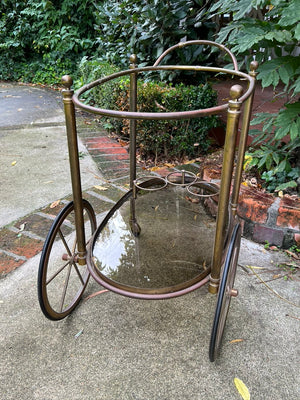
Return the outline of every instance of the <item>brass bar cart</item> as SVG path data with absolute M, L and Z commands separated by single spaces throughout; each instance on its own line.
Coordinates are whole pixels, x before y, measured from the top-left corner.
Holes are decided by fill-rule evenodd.
M 186 294 L 207 284 L 209 292 L 218 295 L 210 342 L 209 359 L 214 362 L 220 346 L 231 297 L 235 297 L 238 293 L 234 286 L 241 234 L 241 228 L 237 215 L 237 205 L 254 91 L 257 63 L 252 61 L 249 74 L 239 71 L 235 57 L 226 47 L 214 42 L 197 40 L 180 43 L 170 48 L 161 55 L 153 66 L 137 68 L 135 55 L 130 57 L 130 68 L 85 85 L 74 94 L 71 88 L 72 80 L 68 75 L 62 78 L 64 86 L 63 99 L 65 113 L 73 195 L 73 200 L 62 209 L 51 227 L 41 255 L 38 278 L 38 293 L 40 306 L 46 317 L 52 320 L 60 320 L 72 312 L 79 302 L 91 275 L 100 285 L 118 294 L 139 299 L 166 299 Z M 227 120 L 221 181 L 220 185 L 202 180 L 196 175 L 187 171 L 173 172 L 164 177 L 154 175 L 137 177 L 136 158 L 136 136 L 138 120 L 178 120 L 196 118 L 227 111 Z M 111 118 L 126 119 L 130 120 L 130 189 L 111 209 L 97 227 L 95 211 L 88 201 L 82 198 L 75 112 L 75 107 L 94 114 Z M 175 112 L 138 112 L 138 77 L 152 71 L 184 71 L 220 73 L 248 82 L 243 94 L 242 85 L 234 84 L 231 88 L 229 102 L 206 109 Z M 161 65 L 161 61 L 172 51 L 189 45 L 210 46 L 219 48 L 230 56 L 234 69 L 229 69 L 201 66 Z M 121 77 L 130 77 L 130 103 L 128 111 L 103 109 L 85 104 L 81 97 L 89 90 Z M 240 117 L 242 120 L 238 143 L 237 138 Z M 212 211 L 212 203 L 217 207 L 217 216 Z M 189 201 L 191 197 L 196 201 Z

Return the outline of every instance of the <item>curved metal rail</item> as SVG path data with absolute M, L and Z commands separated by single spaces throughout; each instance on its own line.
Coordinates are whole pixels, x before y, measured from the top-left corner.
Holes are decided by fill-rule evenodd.
M 240 71 L 226 69 L 213 67 L 191 66 L 154 66 L 139 68 L 135 68 L 119 72 L 97 80 L 81 87 L 73 96 L 73 101 L 76 106 L 85 111 L 95 114 L 109 117 L 125 119 L 146 120 L 154 119 L 155 120 L 175 120 L 195 118 L 207 115 L 211 115 L 220 113 L 228 108 L 228 103 L 205 109 L 187 111 L 173 112 L 156 112 L 122 111 L 103 109 L 85 104 L 80 100 L 80 96 L 84 93 L 93 88 L 115 79 L 121 77 L 133 74 L 139 74 L 143 72 L 156 71 L 181 70 L 189 71 L 223 73 L 236 76 L 248 81 L 248 87 L 246 92 L 237 99 L 242 103 L 250 97 L 254 89 L 255 82 L 253 78 L 249 75 Z

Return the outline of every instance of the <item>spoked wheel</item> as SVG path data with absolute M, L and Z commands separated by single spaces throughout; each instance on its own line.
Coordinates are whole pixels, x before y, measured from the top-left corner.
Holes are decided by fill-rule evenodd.
M 59 320 L 65 317 L 72 312 L 79 302 L 89 279 L 89 272 L 86 265 L 83 266 L 78 264 L 76 259 L 77 251 L 77 241 L 75 227 L 74 203 L 70 202 L 63 208 L 54 221 L 46 239 L 41 256 L 38 275 L 38 296 L 41 309 L 45 316 L 52 320 Z M 94 211 L 92 207 L 88 201 L 83 200 L 83 211 L 84 217 L 85 237 L 88 242 L 96 228 L 96 219 Z
M 230 303 L 231 297 L 236 297 L 238 294 L 237 290 L 233 288 L 236 273 L 241 237 L 241 230 L 239 222 L 234 227 L 224 265 L 218 294 L 217 303 L 213 324 L 213 326 L 210 340 L 209 355 L 210 361 L 214 362 L 218 353 L 222 339 L 225 325 Z

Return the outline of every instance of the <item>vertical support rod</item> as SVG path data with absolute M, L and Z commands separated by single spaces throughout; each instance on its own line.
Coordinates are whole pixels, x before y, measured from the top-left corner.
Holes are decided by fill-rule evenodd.
M 136 217 L 135 200 L 136 202 L 136 189 L 134 183 L 136 176 L 136 133 L 137 123 L 136 119 L 130 119 L 130 143 L 129 147 L 130 157 L 130 187 L 133 191 L 133 195 L 130 200 L 130 224 L 132 232 L 135 236 L 139 236 L 141 229 L 138 223 Z M 130 102 L 129 107 L 131 112 L 137 112 L 137 72 L 130 73 Z M 134 54 L 130 56 L 130 69 L 136 68 L 136 55 Z
M 130 119 L 130 143 L 129 147 L 130 155 L 130 187 L 132 190 L 134 183 L 133 183 L 136 178 L 136 131 L 137 121 L 134 119 Z M 131 112 L 137 112 L 137 73 L 130 73 L 130 102 L 129 106 Z M 134 54 L 130 56 L 130 69 L 136 68 L 136 55 Z
M 238 99 L 241 97 L 243 89 L 240 85 L 234 85 L 230 91 L 231 100 L 229 102 L 229 106 L 227 116 L 227 123 L 223 162 L 220 189 L 216 227 L 213 256 L 212 268 L 210 278 L 209 288 L 208 289 L 210 293 L 217 293 L 219 286 L 222 257 L 224 246 L 224 237 L 226 225 L 228 223 L 229 205 L 229 201 L 232 177 L 236 142 L 241 103 Z
M 243 119 L 239 144 L 235 174 L 231 202 L 231 206 L 233 217 L 237 214 L 238 201 L 242 174 L 244 161 L 244 157 L 246 149 L 247 143 L 248 133 L 250 122 L 251 112 L 253 101 L 255 87 L 250 96 L 247 100 L 244 107 L 243 114 Z M 258 65 L 257 61 L 252 61 L 250 65 L 250 70 L 249 75 L 255 79 L 256 78 Z
M 76 234 L 77 239 L 78 261 L 78 265 L 86 265 L 86 244 L 84 228 L 83 207 L 80 173 L 79 156 L 76 125 L 75 114 L 75 108 L 72 99 L 74 91 L 70 89 L 73 82 L 71 77 L 66 75 L 62 77 L 62 82 L 66 89 L 62 90 L 67 135 L 69 156 L 70 167 L 72 187 L 74 206 Z

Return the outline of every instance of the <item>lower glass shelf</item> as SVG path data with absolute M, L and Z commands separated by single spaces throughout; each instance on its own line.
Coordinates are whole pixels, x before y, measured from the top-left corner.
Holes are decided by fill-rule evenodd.
M 206 206 L 207 199 L 192 197 L 183 187 L 169 186 L 159 191 L 139 190 L 136 200 L 128 194 L 116 204 L 98 229 L 92 243 L 92 274 L 97 275 L 114 286 L 139 292 L 162 293 L 176 291 L 194 284 L 205 277 L 210 271 L 216 224 L 215 217 L 209 212 L 210 208 Z M 134 214 L 141 229 L 138 237 L 132 234 L 130 221 Z

